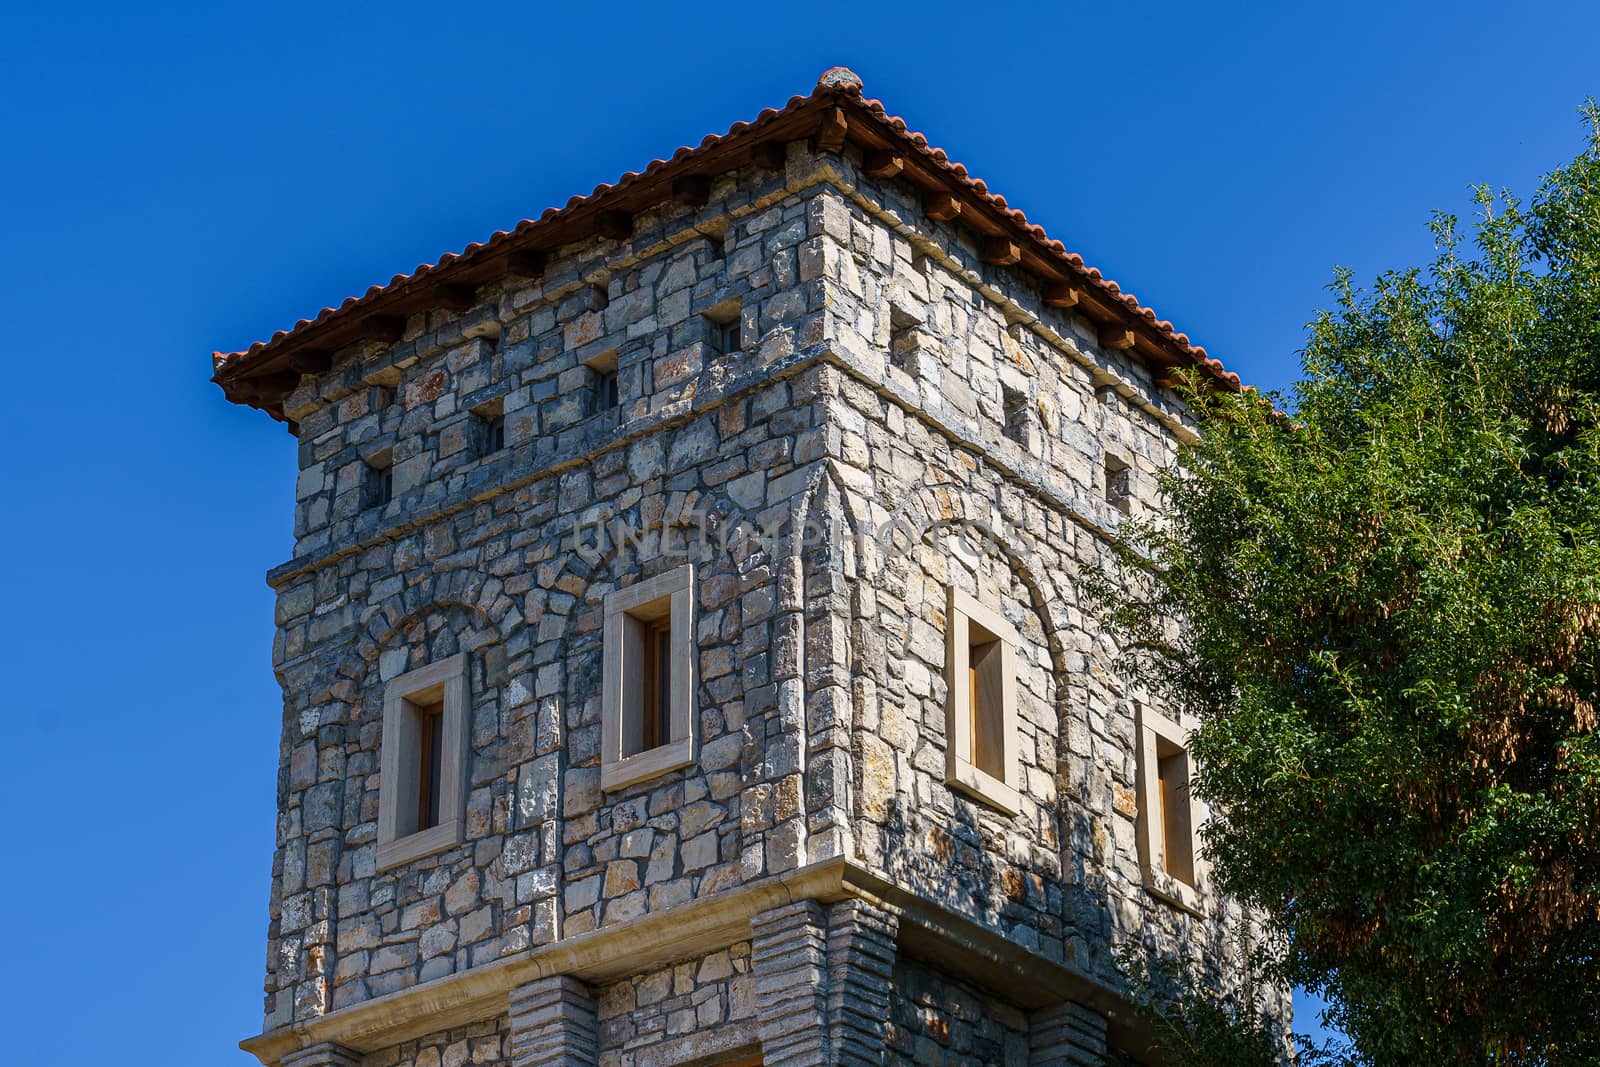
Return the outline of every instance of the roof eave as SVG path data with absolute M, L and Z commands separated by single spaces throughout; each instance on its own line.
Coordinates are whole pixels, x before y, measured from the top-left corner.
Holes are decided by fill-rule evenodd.
M 1111 346 L 1134 349 L 1162 381 L 1172 367 L 1193 365 L 1220 388 L 1239 389 L 1239 379 L 1171 326 L 1065 248 L 979 181 L 874 101 L 861 98 L 859 78 L 837 69 L 826 74 L 810 96 L 793 98 L 781 109 L 767 109 L 753 122 L 735 124 L 724 136 L 709 135 L 696 149 L 681 148 L 668 160 L 661 160 L 532 219 L 392 280 L 242 352 L 214 355 L 214 378 L 230 401 L 260 408 L 283 421 L 282 400 L 303 374 L 326 368 L 334 352 L 364 339 L 392 337 L 396 322 L 438 303 L 456 287 L 475 287 L 538 270 L 538 257 L 617 225 L 618 216 L 632 217 L 665 200 L 694 193 L 686 179 L 713 177 L 746 165 L 781 166 L 781 145 L 812 138 L 820 151 L 840 151 L 847 142 L 867 152 L 898 153 L 897 177 L 912 183 L 926 199 L 940 196 L 941 215 L 958 219 L 981 238 L 997 240 L 1005 262 L 1036 276 L 1059 295 L 1058 306 L 1071 306 L 1115 338 Z

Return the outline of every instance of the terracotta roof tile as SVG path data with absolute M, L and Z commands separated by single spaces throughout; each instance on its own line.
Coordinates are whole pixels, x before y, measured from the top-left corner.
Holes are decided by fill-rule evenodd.
M 668 160 L 654 159 L 641 171 L 628 171 L 614 183 L 597 185 L 588 196 L 573 196 L 564 206 L 547 208 L 536 220 L 522 219 L 509 231 L 496 231 L 487 241 L 468 244 L 460 253 L 445 253 L 436 264 L 421 263 L 409 274 L 396 274 L 386 285 L 370 287 L 363 295 L 346 298 L 338 308 L 325 307 L 315 316 L 236 353 L 213 353 L 215 377 L 231 398 L 256 405 L 281 418 L 281 399 L 263 398 L 242 387 L 253 375 L 285 370 L 286 365 L 276 358 L 298 345 L 322 340 L 312 335 L 337 330 L 341 320 L 354 326 L 358 310 L 390 302 L 441 272 L 468 272 L 513 245 L 529 245 L 542 231 L 602 201 L 623 199 L 638 182 L 664 177 L 663 171 L 692 167 L 708 153 L 737 141 L 754 140 L 767 128 L 810 109 L 820 113 L 836 105 L 859 108 L 878 125 L 878 138 L 911 150 L 940 179 L 985 204 L 1043 257 L 1098 291 L 1102 304 L 1124 308 L 1153 333 L 1152 343 L 1171 351 L 1174 362 L 1200 366 L 1224 388 L 1240 388 L 1238 377 L 1149 308 L 1053 238 L 979 179 L 971 177 L 965 165 L 954 161 L 876 99 L 861 98 L 861 79 L 843 67 L 824 72 L 811 96 L 794 96 L 780 109 L 765 108 L 752 122 L 735 122 L 724 135 L 708 134 L 696 148 L 679 147 Z M 726 160 L 729 170 L 741 161 Z

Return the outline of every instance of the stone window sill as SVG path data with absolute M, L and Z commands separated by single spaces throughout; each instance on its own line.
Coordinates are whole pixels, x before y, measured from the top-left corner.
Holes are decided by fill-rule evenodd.
M 617 791 L 637 783 L 657 777 L 693 764 L 694 760 L 693 738 L 686 738 L 602 765 L 602 790 Z
M 1022 810 L 1019 791 L 967 761 L 957 757 L 954 767 L 947 776 L 947 785 L 979 802 L 996 809 L 1009 816 L 1015 816 Z
M 442 824 L 397 839 L 381 843 L 378 848 L 376 864 L 379 871 L 386 871 L 409 862 L 450 849 L 461 843 L 463 836 L 463 826 Z
M 1203 897 L 1197 889 L 1163 872 L 1146 869 L 1144 881 L 1146 890 L 1153 896 L 1164 903 L 1202 919 L 1207 917 L 1207 911 Z

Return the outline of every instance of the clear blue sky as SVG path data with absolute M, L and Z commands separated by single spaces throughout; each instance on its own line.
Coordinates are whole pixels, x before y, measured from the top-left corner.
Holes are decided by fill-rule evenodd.
M 0 971 L 11 1061 L 60 1063 L 115 1058 L 122 1066 L 253 1063 L 232 1045 L 258 1027 L 280 707 L 269 664 L 273 604 L 261 574 L 289 555 L 295 442 L 265 415 L 229 406 L 208 382 L 210 350 L 240 347 L 325 306 L 786 100 L 836 62 L 858 70 L 869 92 L 1254 383 L 1284 386 L 1334 263 L 1370 272 L 1427 259 L 1430 209 L 1465 209 L 1470 181 L 1524 188 L 1581 147 L 1575 107 L 1599 86 L 1600 8 L 1591 3 L 1278 5 L 1245 11 L 1212 4 L 874 5 L 649 5 L 645 7 L 393 4 L 8 5 L 0 38 L 0 263 L 7 520 L 0 528 L 0 646 L 7 683 L 8 758 L 0 782 L 5 847 L 0 892 L 8 965 Z

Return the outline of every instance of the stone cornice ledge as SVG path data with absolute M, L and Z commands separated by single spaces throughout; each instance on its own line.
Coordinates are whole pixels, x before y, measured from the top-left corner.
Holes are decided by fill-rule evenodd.
M 685 397 L 620 425 L 599 414 L 561 431 L 553 443 L 548 437 L 537 440 L 544 448 L 536 453 L 527 443 L 510 449 L 507 457 L 474 471 L 474 481 L 444 498 L 420 503 L 412 513 L 391 521 L 369 522 L 336 542 L 303 552 L 267 571 L 266 583 L 275 590 L 350 555 L 357 554 L 383 541 L 398 540 L 443 519 L 515 491 L 667 429 L 682 426 L 717 409 L 729 401 L 797 375 L 827 359 L 830 345 L 824 341 L 729 370 L 715 367 L 701 373 Z
M 901 916 L 900 941 L 917 956 L 960 966 L 975 979 L 1029 1008 L 1069 998 L 1112 1014 L 1122 1002 L 1115 992 L 1088 974 L 1041 957 L 970 919 L 955 914 L 847 860 L 835 858 L 698 899 L 619 926 L 601 928 L 243 1040 L 238 1045 L 268 1067 L 275 1067 L 286 1053 L 324 1041 L 367 1053 L 440 1031 L 505 1014 L 509 991 L 531 980 L 565 973 L 597 984 L 714 950 L 750 937 L 750 919 L 764 911 L 806 898 L 828 903 L 854 897 L 865 898 Z

